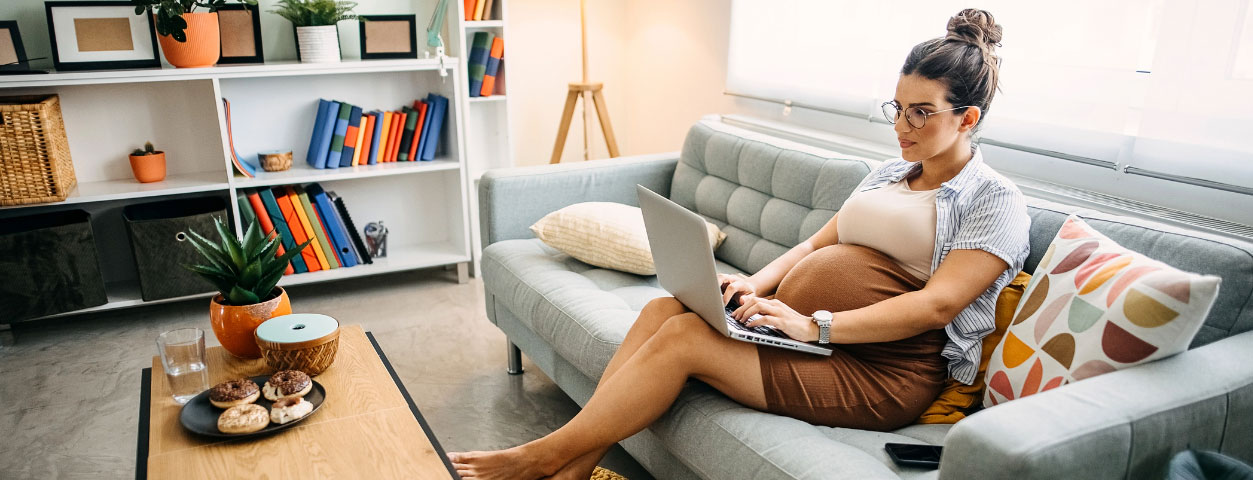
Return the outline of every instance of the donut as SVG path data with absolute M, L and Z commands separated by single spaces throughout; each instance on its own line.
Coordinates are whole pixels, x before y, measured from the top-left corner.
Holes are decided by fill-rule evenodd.
M 256 404 L 243 404 L 229 408 L 221 414 L 218 420 L 218 428 L 221 432 L 231 434 L 249 433 L 258 431 L 269 425 L 270 417 L 266 408 Z
M 260 396 L 260 390 L 254 382 L 246 378 L 242 378 L 220 383 L 214 386 L 210 389 L 209 396 L 210 401 L 214 406 L 225 409 L 239 405 L 254 403 Z
M 274 402 L 271 407 L 270 415 L 270 419 L 273 423 L 284 424 L 297 420 L 309 414 L 313 408 L 312 404 L 301 397 L 287 397 Z
M 295 370 L 284 370 L 276 373 L 266 382 L 263 388 L 263 393 L 266 399 L 274 401 L 287 397 L 302 397 L 308 393 L 312 387 L 312 382 L 309 376 L 303 372 Z

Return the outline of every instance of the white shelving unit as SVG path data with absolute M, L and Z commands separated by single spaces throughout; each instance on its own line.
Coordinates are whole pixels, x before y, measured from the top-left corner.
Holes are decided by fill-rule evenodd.
M 0 76 L 0 95 L 59 94 L 78 185 L 65 202 L 0 208 L 0 218 L 81 207 L 91 213 L 109 303 L 65 315 L 205 297 L 201 295 L 147 302 L 141 300 L 131 250 L 119 210 L 127 204 L 186 194 L 221 196 L 227 202 L 236 231 L 243 232 L 235 196 L 243 189 L 315 182 L 343 197 L 359 229 L 371 221 L 382 220 L 390 231 L 387 257 L 375 259 L 373 264 L 284 276 L 279 285 L 297 285 L 430 267 L 456 265 L 463 281 L 472 258 L 469 173 L 465 126 L 468 108 L 464 60 L 452 56 L 441 65 L 437 59 L 362 61 L 321 64 L 286 62 L 193 69 L 159 69 L 57 73 L 35 76 Z M 395 109 L 433 92 L 451 99 L 436 161 L 392 163 L 334 169 L 314 169 L 305 162 L 319 98 L 337 99 L 370 109 Z M 251 159 L 259 150 L 293 150 L 293 168 L 285 172 L 259 172 L 254 179 L 236 175 L 231 160 L 223 98 L 230 100 L 234 150 Z M 148 139 L 167 154 L 167 179 L 143 185 L 132 178 L 126 154 Z
M 460 57 L 462 69 L 468 73 L 468 62 L 474 34 L 481 31 L 488 31 L 505 40 L 505 54 L 497 77 L 494 94 L 487 97 L 466 97 L 467 164 L 472 218 L 478 219 L 478 181 L 482 174 L 491 169 L 514 166 L 510 118 L 510 98 L 507 94 L 508 53 L 510 46 L 506 30 L 508 17 L 507 0 L 495 0 L 491 11 L 483 15 L 490 20 L 474 21 L 461 20 L 456 55 Z M 476 275 L 481 254 L 479 225 L 476 221 L 471 224 L 472 248 Z M 459 19 L 465 19 L 464 2 L 457 2 Z

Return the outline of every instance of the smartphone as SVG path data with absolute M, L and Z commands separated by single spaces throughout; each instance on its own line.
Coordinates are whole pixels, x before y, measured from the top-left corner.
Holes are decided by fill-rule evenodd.
M 885 449 L 893 462 L 900 466 L 913 467 L 918 467 L 930 469 L 938 469 L 942 450 L 942 446 L 930 445 L 907 444 L 893 443 L 885 443 Z

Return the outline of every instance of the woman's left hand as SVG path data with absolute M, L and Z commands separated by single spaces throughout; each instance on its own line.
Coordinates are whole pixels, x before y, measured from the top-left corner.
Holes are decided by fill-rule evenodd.
M 744 298 L 740 307 L 733 313 L 733 317 L 749 328 L 761 326 L 771 326 L 780 330 L 791 338 L 799 341 L 810 342 L 817 341 L 819 337 L 818 328 L 809 317 L 799 313 L 778 299 L 767 299 L 753 296 Z M 761 315 L 756 318 L 746 321 L 754 315 Z

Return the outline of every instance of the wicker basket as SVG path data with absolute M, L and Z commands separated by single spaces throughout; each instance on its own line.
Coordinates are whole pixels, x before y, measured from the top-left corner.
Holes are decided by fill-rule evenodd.
M 337 352 L 339 333 L 338 322 L 331 317 L 315 314 L 289 314 L 270 319 L 258 326 L 254 334 L 258 346 L 267 365 L 277 371 L 286 370 L 299 370 L 311 376 L 320 374 L 332 365 Z
M 0 205 L 18 205 L 62 201 L 76 188 L 76 179 L 57 95 L 0 97 Z

